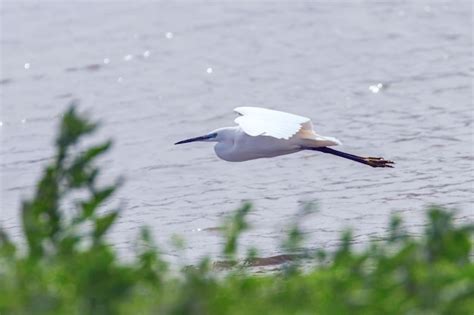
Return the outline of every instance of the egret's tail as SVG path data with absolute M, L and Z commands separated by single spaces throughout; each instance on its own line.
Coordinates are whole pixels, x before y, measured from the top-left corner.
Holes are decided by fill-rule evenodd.
M 315 148 L 305 148 L 311 150 L 318 151 L 338 156 L 344 158 L 373 167 L 386 167 L 393 168 L 394 161 L 386 160 L 380 157 L 363 157 L 339 151 L 326 147 L 319 147 Z
M 329 146 L 342 145 L 341 141 L 334 137 L 324 136 L 317 134 L 311 129 L 302 129 L 297 133 L 297 138 L 303 140 L 304 146 L 311 147 L 322 147 Z
M 318 146 L 331 146 L 342 145 L 342 142 L 336 138 L 334 137 L 330 137 L 326 136 L 316 135 L 316 136 L 314 139 L 317 143 Z

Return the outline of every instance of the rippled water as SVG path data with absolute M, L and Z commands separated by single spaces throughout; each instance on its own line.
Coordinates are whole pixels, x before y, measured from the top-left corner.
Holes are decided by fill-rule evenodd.
M 1 9 L 1 148 L 1 223 L 15 235 L 19 233 L 18 210 L 21 198 L 31 193 L 32 185 L 52 153 L 52 141 L 59 116 L 71 99 L 80 99 L 82 107 L 104 122 L 100 137 L 115 137 L 115 147 L 107 159 L 106 181 L 124 173 L 127 181 L 117 198 L 126 208 L 110 238 L 125 253 L 131 248 L 141 225 L 149 224 L 168 255 L 175 255 L 168 245 L 171 235 L 178 234 L 186 239 L 188 260 L 219 251 L 222 240 L 213 230 L 227 214 L 247 199 L 255 202 L 255 211 L 249 216 L 254 228 L 242 241 L 244 247 L 257 246 L 263 254 L 275 254 L 287 226 L 303 202 L 318 201 L 320 211 L 304 221 L 309 247 L 332 247 L 343 227 L 352 226 L 359 242 L 384 233 L 389 213 L 400 211 L 415 234 L 421 228 L 424 204 L 437 203 L 461 209 L 458 220 L 472 220 L 474 196 L 473 119 L 472 11 L 470 0 L 453 3 L 414 2 L 395 5 L 388 3 L 331 4 L 327 3 L 259 2 L 237 3 L 134 3 L 104 2 L 100 4 L 45 2 L 5 2 Z M 283 110 L 311 117 L 318 132 L 341 139 L 347 152 L 387 157 L 398 162 L 395 169 L 374 169 L 335 157 L 310 152 L 242 163 L 229 163 L 217 159 L 209 143 L 172 146 L 177 140 L 202 134 L 218 127 L 233 125 L 233 107 L 254 105 Z

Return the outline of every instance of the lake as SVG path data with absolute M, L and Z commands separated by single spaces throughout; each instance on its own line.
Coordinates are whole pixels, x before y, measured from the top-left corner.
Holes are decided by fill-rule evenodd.
M 167 257 L 192 262 L 199 257 L 220 252 L 223 240 L 214 228 L 245 200 L 253 201 L 254 209 L 248 219 L 254 228 L 241 239 L 242 250 L 256 246 L 262 255 L 276 255 L 288 227 L 304 204 L 316 201 L 318 212 L 301 220 L 309 248 L 334 248 L 344 227 L 353 227 L 356 243 L 366 243 L 370 238 L 383 236 L 391 213 L 401 213 L 413 234 L 422 230 L 425 205 L 436 203 L 459 209 L 456 220 L 474 220 L 473 68 L 472 9 L 470 1 L 445 2 L 417 1 L 396 4 L 359 1 L 355 4 L 322 2 L 309 3 L 283 2 L 121 2 L 103 1 L 97 4 L 76 2 L 2 2 L 0 149 L 1 181 L 1 225 L 18 238 L 20 233 L 19 214 L 21 199 L 30 195 L 43 167 L 53 155 L 53 140 L 60 116 L 72 99 L 80 100 L 81 108 L 103 123 L 100 132 L 91 142 L 111 137 L 116 141 L 113 149 L 102 162 L 105 166 L 104 183 L 122 174 L 127 181 L 110 206 L 121 204 L 125 209 L 109 238 L 126 257 L 133 249 L 140 227 L 148 224 Z M 175 141 L 200 135 L 219 127 L 234 125 L 233 107 L 258 106 L 286 111 L 311 117 L 316 131 L 324 135 L 338 137 L 343 143 L 341 150 L 360 155 L 382 156 L 397 163 L 394 169 L 376 169 L 317 152 L 307 152 L 240 163 L 230 163 L 217 159 L 209 142 L 174 146 Z M 179 235 L 186 240 L 184 254 L 169 245 L 173 235 Z

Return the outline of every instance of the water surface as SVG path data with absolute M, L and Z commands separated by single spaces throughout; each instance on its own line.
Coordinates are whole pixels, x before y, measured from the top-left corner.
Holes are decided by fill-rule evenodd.
M 320 212 L 304 220 L 309 246 L 329 248 L 337 243 L 339 233 L 344 227 L 352 226 L 358 242 L 384 234 L 390 212 L 401 212 L 414 234 L 422 228 L 424 204 L 437 203 L 460 209 L 458 220 L 472 220 L 474 196 L 473 155 L 472 52 L 472 11 L 470 1 L 458 1 L 454 4 L 416 1 L 402 4 L 360 2 L 356 4 L 273 2 L 209 3 L 127 2 L 76 3 L 11 1 L 3 4 L 1 10 L 1 112 L 0 116 L 1 224 L 18 237 L 20 199 L 31 194 L 32 185 L 52 154 L 52 141 L 60 115 L 72 99 L 80 99 L 81 105 L 104 123 L 98 139 L 113 137 L 116 145 L 105 161 L 107 167 L 104 182 L 122 174 L 128 179 L 115 200 L 124 204 L 125 209 L 110 238 L 126 254 L 131 248 L 141 225 L 149 225 L 168 255 L 177 254 L 168 244 L 171 235 L 177 234 L 186 239 L 186 256 L 188 260 L 220 250 L 222 240 L 213 228 L 245 199 L 255 202 L 255 210 L 250 216 L 254 229 L 243 237 L 242 247 L 257 246 L 264 255 L 279 254 L 278 243 L 302 203 L 318 201 Z M 238 106 L 262 106 L 310 116 L 318 133 L 339 138 L 345 145 L 340 149 L 357 154 L 381 156 L 397 161 L 395 169 L 374 169 L 332 156 L 309 152 L 242 163 L 227 163 L 216 158 L 209 143 L 173 146 L 174 141 L 203 134 L 218 127 L 233 125 L 232 109 Z

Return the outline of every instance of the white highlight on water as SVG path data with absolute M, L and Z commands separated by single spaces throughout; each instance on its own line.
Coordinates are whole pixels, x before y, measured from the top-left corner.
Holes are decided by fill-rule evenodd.
M 383 88 L 383 84 L 381 83 L 377 83 L 379 84 L 369 86 L 369 90 L 373 93 L 377 93 Z

